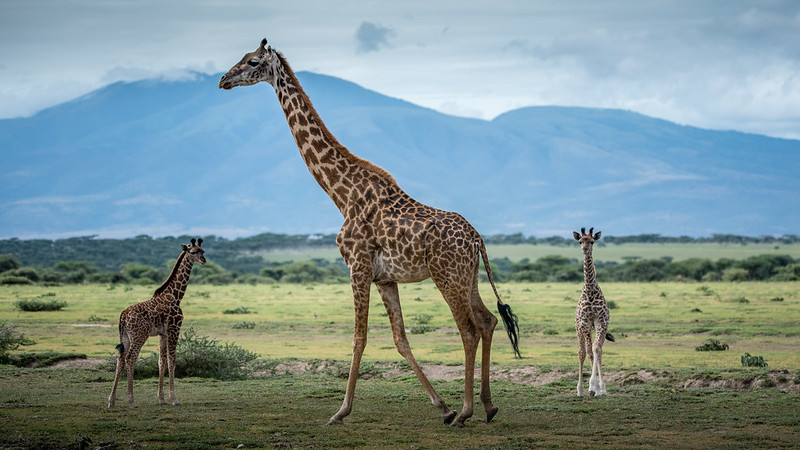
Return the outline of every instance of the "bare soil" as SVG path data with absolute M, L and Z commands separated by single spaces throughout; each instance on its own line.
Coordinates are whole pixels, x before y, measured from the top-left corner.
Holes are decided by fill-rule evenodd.
M 785 392 L 796 394 L 800 392 L 800 386 L 788 370 L 775 370 L 749 378 L 713 376 L 705 374 L 697 374 L 674 385 L 679 388 L 695 388 L 756 389 L 776 387 Z M 544 371 L 534 365 L 520 368 L 493 368 L 492 379 L 508 381 L 536 386 L 542 386 L 568 379 L 573 380 L 577 379 L 577 372 L 556 370 Z M 271 370 L 254 372 L 252 376 L 259 377 L 312 372 L 317 373 L 327 373 L 347 362 L 335 361 L 317 361 L 287 360 L 279 363 Z M 604 372 L 604 378 L 607 385 L 622 387 L 639 384 L 663 382 L 668 382 L 671 377 L 670 373 L 646 370 L 630 371 L 610 370 Z M 463 366 L 436 364 L 421 364 L 423 371 L 430 380 L 454 381 L 463 378 Z M 413 376 L 413 372 L 407 366 L 394 363 L 375 363 L 375 372 L 362 375 L 363 378 L 379 377 L 390 379 L 406 376 Z M 106 360 L 102 358 L 66 359 L 51 366 L 57 368 L 71 368 L 96 369 Z M 478 380 L 480 376 L 479 368 L 475 374 Z

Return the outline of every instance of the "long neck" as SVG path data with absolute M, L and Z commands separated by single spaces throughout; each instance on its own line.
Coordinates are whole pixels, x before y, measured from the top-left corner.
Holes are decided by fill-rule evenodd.
M 183 252 L 178 258 L 170 274 L 163 284 L 155 291 L 154 296 L 161 294 L 169 294 L 168 296 L 180 303 L 185 293 L 189 280 L 193 264 L 193 261 L 188 257 L 186 252 Z
M 592 247 L 591 246 L 583 249 L 584 259 L 584 279 L 585 285 L 594 284 L 596 283 L 596 273 L 592 253 Z
M 394 180 L 387 172 L 375 165 L 350 153 L 348 149 L 339 143 L 323 122 L 295 75 L 283 56 L 278 53 L 279 65 L 276 69 L 273 85 L 293 136 L 303 159 L 313 177 L 333 201 L 344 216 L 351 191 L 355 184 L 365 177 L 378 176 L 391 183 L 396 184 Z

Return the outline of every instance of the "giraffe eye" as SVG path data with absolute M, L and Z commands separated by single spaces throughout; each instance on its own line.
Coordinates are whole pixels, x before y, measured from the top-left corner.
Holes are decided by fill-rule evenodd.
M 252 67 L 256 67 L 260 64 L 260 60 L 256 59 L 250 59 L 247 64 Z

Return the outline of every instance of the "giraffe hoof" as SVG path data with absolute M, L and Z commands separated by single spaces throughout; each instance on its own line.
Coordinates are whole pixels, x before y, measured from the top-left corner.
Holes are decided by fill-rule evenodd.
M 589 394 L 590 396 L 594 397 L 596 395 L 595 391 L 591 390 L 590 389 Z
M 456 410 L 451 410 L 448 414 L 443 417 L 443 423 L 447 425 L 448 424 L 452 424 L 453 421 L 457 414 Z
M 326 426 L 333 426 L 340 425 L 344 425 L 343 421 L 340 419 L 332 418 L 327 422 Z
M 487 414 L 486 423 L 490 423 L 494 416 L 495 416 L 499 409 L 496 407 L 495 407 L 488 411 L 487 410 Z
M 457 428 L 461 428 L 465 427 L 465 423 L 461 421 L 456 420 L 449 424 L 452 427 Z

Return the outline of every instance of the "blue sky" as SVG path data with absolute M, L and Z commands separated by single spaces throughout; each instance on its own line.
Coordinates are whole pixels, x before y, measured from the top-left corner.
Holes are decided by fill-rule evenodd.
M 295 68 L 341 77 L 382 93 L 451 114 L 489 119 L 509 110 L 530 105 L 563 105 L 626 109 L 684 124 L 715 129 L 732 129 L 800 140 L 800 2 L 793 0 L 744 0 L 645 2 L 637 0 L 585 1 L 416 1 L 404 2 L 299 0 L 289 2 L 222 0 L 1 0 L 0 5 L 0 118 L 20 117 L 73 98 L 109 83 L 159 77 L 180 78 L 193 71 L 208 73 L 223 72 L 266 37 L 273 47 L 283 52 Z

